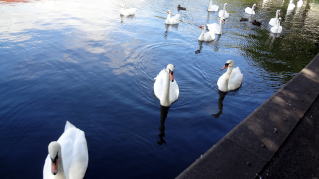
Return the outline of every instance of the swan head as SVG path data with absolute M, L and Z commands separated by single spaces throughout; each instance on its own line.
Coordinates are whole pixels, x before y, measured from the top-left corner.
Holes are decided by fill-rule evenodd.
M 166 68 L 166 70 L 169 74 L 169 78 L 173 83 L 174 79 L 174 75 L 173 72 L 175 68 L 173 64 L 168 64 Z
M 235 66 L 234 65 L 234 64 L 233 60 L 227 60 L 225 64 L 223 69 L 231 67 Z
M 200 25 L 199 28 L 203 30 L 207 30 L 208 29 L 206 25 Z
M 280 14 L 280 10 L 279 8 L 276 12 L 276 15 L 279 15 Z
M 61 153 L 61 147 L 59 143 L 55 141 L 54 141 L 49 144 L 48 149 L 49 156 L 51 160 L 51 172 L 54 176 L 55 175 L 58 173 L 59 165 L 59 160 L 62 160 L 60 159 Z
M 256 6 L 256 4 L 253 4 L 252 8 L 253 10 Z

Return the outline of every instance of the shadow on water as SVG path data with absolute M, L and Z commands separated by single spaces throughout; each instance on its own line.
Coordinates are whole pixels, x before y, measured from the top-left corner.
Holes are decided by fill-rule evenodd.
M 223 103 L 224 99 L 227 94 L 227 92 L 223 92 L 218 90 L 219 95 L 218 102 L 218 112 L 214 114 L 212 114 L 213 117 L 218 118 L 223 112 Z
M 165 144 L 166 144 L 165 137 L 164 139 L 165 135 L 165 122 L 168 114 L 169 108 L 169 107 L 160 106 L 160 124 L 159 131 L 160 131 L 159 135 L 159 139 L 157 143 L 160 145 Z
M 130 20 L 136 17 L 135 16 L 135 15 L 128 16 L 126 17 L 122 15 L 120 15 L 120 22 L 123 23 L 125 23 L 123 22 L 127 19 L 131 19 Z
M 197 54 L 201 53 L 201 52 L 203 48 L 203 44 L 206 44 L 212 46 L 214 51 L 217 52 L 219 50 L 219 46 L 218 42 L 221 36 L 222 35 L 219 35 L 215 34 L 215 40 L 211 42 L 208 42 L 198 41 L 198 48 L 199 49 L 195 50 L 195 54 Z

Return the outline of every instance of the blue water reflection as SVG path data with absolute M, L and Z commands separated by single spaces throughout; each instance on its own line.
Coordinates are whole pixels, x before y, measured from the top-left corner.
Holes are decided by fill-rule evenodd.
M 319 33 L 319 1 L 304 1 L 304 6 L 286 15 L 287 1 L 275 0 L 255 1 L 258 8 L 254 17 L 262 22 L 262 26 L 258 27 L 239 21 L 243 14 L 244 7 L 252 5 L 250 1 L 229 1 L 230 18 L 225 22 L 223 35 L 215 42 L 202 44 L 197 41 L 200 31 L 197 25 L 218 22 L 216 13 L 206 13 L 208 1 L 163 1 L 147 0 L 127 1 L 128 6 L 138 8 L 137 13 L 134 17 L 121 19 L 118 13 L 122 2 L 109 0 L 101 1 L 63 0 L 43 0 L 39 1 L 12 2 L 0 1 L 0 100 L 0 139 L 2 146 L 0 150 L 0 172 L 4 178 L 20 178 L 25 175 L 29 178 L 41 178 L 48 143 L 61 135 L 67 119 L 86 132 L 89 152 L 89 165 L 86 178 L 173 178 L 223 136 L 306 65 L 318 51 Z M 158 101 L 153 94 L 153 79 L 168 62 L 176 65 L 175 77 L 180 87 L 180 99 L 169 109 L 166 120 L 161 119 L 161 111 Z M 227 59 L 233 59 L 244 75 L 244 83 L 240 89 L 221 97 L 218 92 L 216 82 L 218 78 L 224 71 L 219 70 Z M 282 10 L 284 32 L 277 37 L 270 35 L 267 24 L 270 18 L 274 16 L 276 9 Z M 166 10 L 171 9 L 175 14 L 178 3 L 186 7 L 188 11 L 181 11 L 183 23 L 169 27 L 164 25 Z M 161 145 L 157 144 L 159 140 L 166 140 Z M 212 114 L 217 114 L 222 110 L 217 119 Z

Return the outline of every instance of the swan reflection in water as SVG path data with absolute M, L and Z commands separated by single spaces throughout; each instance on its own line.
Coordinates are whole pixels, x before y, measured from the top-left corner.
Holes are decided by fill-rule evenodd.
M 171 29 L 179 30 L 178 29 L 178 25 L 180 24 L 165 24 L 164 38 L 167 39 L 168 33 Z
M 134 19 L 135 15 L 130 16 L 126 16 L 126 17 L 122 15 L 120 15 L 120 22 L 123 23 L 124 23 L 125 19 Z
M 223 92 L 219 90 L 218 89 L 219 94 L 218 103 L 218 112 L 214 114 L 211 115 L 216 118 L 217 118 L 222 114 L 223 110 L 223 102 L 225 97 L 227 93 L 228 92 Z
M 161 106 L 160 109 L 160 124 L 159 131 L 160 131 L 159 135 L 159 139 L 157 143 L 160 145 L 165 144 L 166 144 L 165 137 L 164 139 L 165 135 L 165 123 L 169 109 L 171 107 L 167 107 Z
M 198 48 L 199 49 L 195 50 L 195 54 L 197 54 L 201 53 L 203 47 L 203 43 L 205 43 L 209 44 L 213 46 L 213 49 L 216 53 L 219 49 L 219 45 L 218 42 L 221 36 L 222 35 L 215 34 L 215 40 L 212 42 L 208 42 L 198 41 Z

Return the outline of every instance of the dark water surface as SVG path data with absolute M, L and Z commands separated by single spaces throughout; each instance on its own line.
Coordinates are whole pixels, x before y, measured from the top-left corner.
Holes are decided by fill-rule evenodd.
M 67 119 L 85 132 L 89 151 L 89 166 L 85 178 L 173 178 L 222 137 L 305 66 L 318 51 L 319 37 L 319 0 L 304 1 L 304 6 L 290 13 L 286 13 L 288 1 L 240 1 L 234 0 L 228 1 L 230 16 L 224 26 L 224 33 L 218 41 L 207 44 L 202 44 L 201 53 L 195 54 L 200 45 L 197 40 L 201 31 L 196 25 L 218 21 L 215 13 L 206 13 L 208 0 L 193 1 L 189 0 L 145 0 L 127 1 L 128 6 L 137 8 L 137 16 L 120 20 L 119 13 L 122 1 L 100 0 L 38 0 L 40 1 L 10 2 L 0 1 L 0 139 L 1 143 L 0 156 L 0 170 L 1 178 L 42 178 L 42 171 L 49 141 L 56 140 L 62 133 Z M 169 63 L 176 64 L 175 77 L 180 87 L 180 99 L 168 110 L 163 108 L 162 115 L 168 111 L 167 120 L 161 120 L 161 109 L 158 101 L 153 94 L 153 79 L 162 68 Z M 220 69 L 227 59 L 233 59 L 244 75 L 244 83 L 240 89 L 221 97 L 218 92 L 216 83 L 219 76 L 223 73 Z M 170 9 L 176 12 L 177 3 L 187 7 L 187 11 L 181 12 L 183 21 L 179 26 L 166 28 L 161 17 L 166 17 L 165 11 Z M 283 32 L 278 38 L 269 33 L 268 20 L 274 16 L 277 8 L 282 10 Z M 263 23 L 261 27 L 254 26 L 247 22 L 240 22 L 245 6 L 250 6 L 255 2 L 257 7 L 255 18 Z M 225 1 L 217 1 L 221 6 Z

